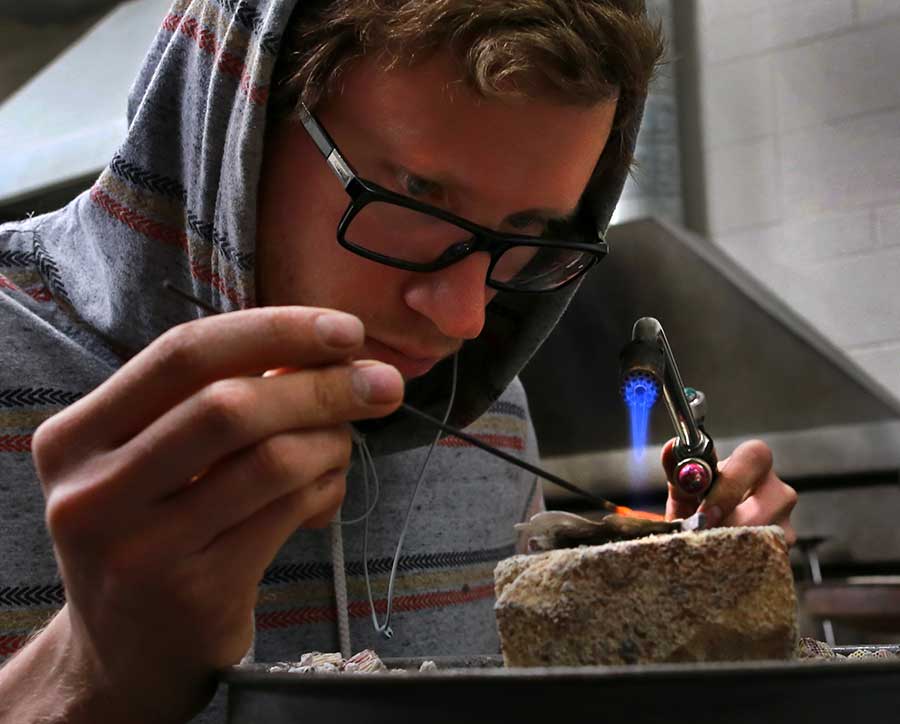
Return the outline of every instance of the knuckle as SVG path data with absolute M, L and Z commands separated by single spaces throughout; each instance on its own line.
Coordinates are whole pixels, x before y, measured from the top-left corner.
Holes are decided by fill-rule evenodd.
M 337 464 L 344 468 L 349 467 L 353 449 L 353 443 L 349 425 L 343 425 L 329 429 L 327 432 L 333 451 L 333 457 Z
M 352 450 L 352 441 L 348 431 L 342 428 L 329 428 L 324 430 L 282 433 L 269 438 L 254 447 L 253 454 L 254 459 L 253 466 L 259 475 L 280 481 L 297 483 L 301 485 L 316 483 L 322 478 L 323 474 L 328 475 L 334 470 L 339 469 L 345 472 L 348 467 Z
M 751 488 L 751 481 L 744 476 L 720 476 L 718 482 L 713 486 L 713 490 L 717 495 L 738 501 L 744 498 Z
M 786 512 L 792 512 L 799 500 L 799 496 L 796 490 L 786 483 L 782 483 L 783 489 L 783 493 L 785 502 L 783 507 Z
M 296 526 L 300 526 L 313 515 L 316 511 L 311 505 L 310 497 L 306 488 L 301 488 L 282 498 L 279 504 L 283 504 L 285 509 L 291 520 Z
M 343 502 L 346 491 L 346 476 L 344 470 L 334 470 L 323 476 L 317 481 L 318 493 L 316 505 L 311 509 L 306 517 L 305 526 L 312 528 L 324 527 L 331 522 Z
M 46 526 L 53 540 L 63 545 L 72 542 L 83 547 L 93 535 L 95 503 L 90 487 L 67 484 L 60 484 L 48 493 L 45 508 L 45 520 Z
M 344 498 L 346 491 L 346 468 L 341 468 L 330 471 L 320 478 L 318 482 L 319 489 L 326 494 L 325 507 L 329 507 L 333 504 L 339 504 Z
M 78 516 L 73 513 L 70 497 L 62 492 L 58 487 L 48 494 L 45 506 L 45 524 L 53 540 L 65 540 L 73 522 L 78 521 Z
M 290 496 L 290 503 L 292 507 L 292 513 L 298 524 L 308 528 L 314 528 L 325 527 L 332 519 L 343 501 L 346 490 L 346 479 L 345 470 L 341 468 L 331 470 L 317 478 L 313 483 L 310 489 L 298 491 Z
M 263 331 L 267 338 L 276 344 L 279 348 L 289 349 L 297 347 L 298 331 L 302 326 L 301 322 L 309 316 L 308 310 L 291 307 L 276 308 L 267 309 L 262 321 Z
M 767 471 L 771 469 L 773 464 L 773 458 L 772 451 L 766 443 L 760 440 L 751 440 L 741 444 L 741 454 L 747 461 L 750 466 L 755 470 Z
M 69 407 L 44 420 L 33 432 L 30 444 L 30 450 L 37 474 L 45 486 L 52 479 L 63 475 L 84 462 L 99 451 L 84 440 L 85 422 Z
M 176 374 L 193 368 L 197 360 L 197 332 L 195 323 L 189 322 L 174 327 L 167 331 L 151 344 L 156 365 L 166 374 Z
M 315 530 L 323 529 L 329 526 L 330 520 L 324 515 L 320 515 L 309 519 L 303 523 L 302 527 L 306 529 Z
M 46 490 L 49 480 L 56 475 L 63 465 L 63 455 L 68 446 L 64 444 L 65 430 L 62 415 L 58 414 L 41 423 L 32 435 L 31 450 L 37 473 Z
M 789 547 L 795 545 L 797 540 L 797 535 L 795 530 L 789 521 L 780 521 L 777 525 L 782 528 L 786 543 Z
M 295 436 L 288 434 L 283 434 L 266 439 L 254 447 L 252 452 L 253 466 L 260 477 L 278 481 L 289 481 L 294 478 L 302 476 L 302 455 L 298 455 L 299 444 Z
M 222 434 L 228 439 L 232 438 L 237 433 L 244 429 L 248 411 L 253 409 L 256 402 L 254 393 L 249 385 L 245 381 L 238 379 L 228 379 L 214 382 L 201 392 L 201 398 L 202 418 L 205 425 Z
M 311 378 L 312 382 L 312 392 L 314 404 L 319 411 L 326 412 L 333 412 L 341 409 L 343 397 L 340 381 L 336 375 L 332 374 L 314 373 Z
M 116 493 L 128 479 L 129 460 L 126 456 L 111 454 L 93 457 L 73 470 L 61 473 L 45 484 L 45 499 L 44 518 L 46 526 L 54 541 L 64 544 L 71 541 L 81 549 L 104 539 L 115 526 L 109 519 L 110 503 L 115 500 Z

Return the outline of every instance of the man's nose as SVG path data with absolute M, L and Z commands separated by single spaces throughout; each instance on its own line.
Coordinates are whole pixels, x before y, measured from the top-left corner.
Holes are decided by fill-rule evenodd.
M 417 274 L 406 288 L 404 297 L 408 306 L 431 320 L 444 336 L 455 339 L 473 339 L 481 333 L 485 322 L 485 307 L 496 292 L 486 287 L 486 276 L 490 261 L 489 254 L 478 252 L 440 271 Z

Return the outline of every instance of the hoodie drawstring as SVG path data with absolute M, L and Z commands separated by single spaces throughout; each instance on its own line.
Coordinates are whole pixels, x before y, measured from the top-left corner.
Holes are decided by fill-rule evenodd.
M 409 525 L 416 498 L 426 473 L 428 462 L 442 434 L 439 430 L 428 450 L 409 502 L 393 559 L 387 592 L 385 620 L 383 624 L 378 623 L 369 577 L 367 549 L 368 537 L 368 517 L 364 525 L 363 565 L 373 625 L 376 631 L 381 634 L 383 638 L 388 639 L 393 638 L 393 632 L 390 623 L 396 575 L 403 544 Z M 457 384 L 458 360 L 458 354 L 454 354 L 453 359 L 451 392 L 447 408 L 443 419 L 444 425 L 449 418 L 454 404 Z M 374 461 L 372 468 L 374 474 Z
M 330 525 L 331 539 L 331 551 L 335 600 L 341 656 L 348 660 L 352 655 L 349 620 L 347 585 L 345 568 L 341 518 L 340 508 Z
M 368 565 L 368 518 L 377 505 L 380 489 L 375 463 L 363 436 L 353 428 L 352 434 L 362 462 L 365 511 L 361 516 L 349 521 L 341 521 L 341 510 L 331 524 L 331 550 L 338 631 L 342 655 L 346 658 L 351 655 L 348 603 L 342 532 L 340 527 L 364 521 L 363 544 L 363 567 L 371 616 L 374 629 L 386 639 L 392 638 L 393 634 L 390 624 L 396 576 L 403 544 L 409 525 L 416 498 L 426 473 L 428 462 L 442 434 L 439 430 L 430 446 L 422 465 L 409 502 L 393 559 L 388 585 L 385 620 L 382 624 L 378 622 L 371 586 Z M 454 354 L 453 359 L 451 391 L 447 408 L 443 418 L 446 425 L 454 405 L 457 386 L 458 366 L 458 355 Z M 369 505 L 369 470 L 371 472 L 375 487 L 374 501 Z

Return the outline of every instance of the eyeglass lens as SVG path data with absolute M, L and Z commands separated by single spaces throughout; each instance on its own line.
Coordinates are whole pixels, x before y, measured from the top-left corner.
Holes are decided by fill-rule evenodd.
M 432 264 L 448 253 L 452 253 L 473 240 L 471 232 L 454 224 L 425 213 L 387 202 L 373 201 L 361 208 L 352 219 L 345 233 L 345 239 L 352 245 L 398 261 L 415 264 Z M 591 261 L 591 254 L 571 249 L 518 245 L 509 247 L 497 260 L 491 271 L 489 280 L 501 286 L 523 291 L 542 291 L 560 286 L 579 274 Z

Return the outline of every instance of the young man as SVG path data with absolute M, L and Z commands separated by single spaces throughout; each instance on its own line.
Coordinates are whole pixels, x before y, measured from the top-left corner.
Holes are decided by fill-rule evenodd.
M 448 438 L 436 447 L 419 485 L 432 430 L 396 410 L 403 399 L 533 459 L 537 451 L 517 373 L 559 318 L 581 275 L 603 255 L 596 229 L 605 229 L 627 171 L 647 82 L 660 53 L 659 35 L 633 0 L 441 0 L 234 3 L 221 0 L 181 0 L 167 17 L 131 97 L 129 137 L 92 189 L 60 212 L 5 226 L 0 237 L 4 354 L 0 390 L 20 410 L 3 418 L 8 450 L 3 452 L 2 591 L 0 640 L 19 651 L 0 672 L 0 722 L 183 722 L 205 707 L 214 689 L 214 670 L 238 662 L 253 647 L 257 660 L 274 661 L 340 647 L 335 619 L 348 625 L 353 651 L 375 646 L 384 656 L 495 652 L 491 572 L 495 561 L 516 551 L 513 525 L 541 504 L 535 478 Z M 779 523 L 789 536 L 794 493 L 774 475 L 766 446 L 751 442 L 733 454 L 705 508 L 720 524 Z M 381 486 L 374 505 L 363 478 L 374 482 L 363 452 L 352 456 L 351 422 L 374 459 Z M 165 280 L 195 295 L 222 315 L 210 315 L 163 287 Z M 387 641 L 374 630 L 393 605 L 395 635 Z M 400 554 L 396 596 L 387 592 L 394 553 Z M 696 503 L 671 497 L 670 514 L 686 514 Z M 366 521 L 322 531 L 342 507 L 342 518 Z

